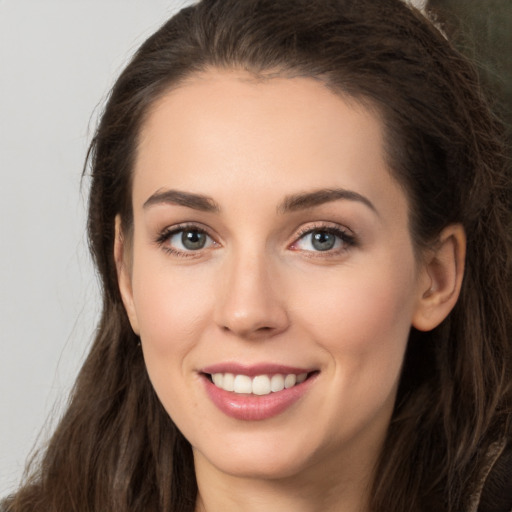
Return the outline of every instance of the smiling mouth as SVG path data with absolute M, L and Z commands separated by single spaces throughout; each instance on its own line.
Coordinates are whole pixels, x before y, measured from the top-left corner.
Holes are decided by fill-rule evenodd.
M 295 374 L 294 373 L 282 374 L 277 373 L 270 375 L 264 374 L 251 377 L 247 375 L 228 373 L 222 373 L 204 374 L 217 388 L 238 394 L 244 394 L 262 396 L 279 392 L 285 389 L 289 389 L 299 385 L 318 372 L 314 372 Z

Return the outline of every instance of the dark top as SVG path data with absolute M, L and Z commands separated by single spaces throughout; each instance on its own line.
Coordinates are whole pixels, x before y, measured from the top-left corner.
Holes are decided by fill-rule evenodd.
M 470 507 L 468 512 L 512 512 L 512 442 L 505 439 L 493 445 L 487 457 L 488 460 L 485 466 L 476 490 L 471 499 Z

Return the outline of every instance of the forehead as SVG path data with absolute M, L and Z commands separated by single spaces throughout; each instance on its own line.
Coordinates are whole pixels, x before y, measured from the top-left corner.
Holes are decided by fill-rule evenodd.
M 246 72 L 210 70 L 193 76 L 184 84 L 168 92 L 154 104 L 141 130 L 135 168 L 134 191 L 134 200 L 139 203 L 160 188 L 178 188 L 220 197 L 231 188 L 241 194 L 249 189 L 255 193 L 275 194 L 277 202 L 280 194 L 301 192 L 306 189 L 340 186 L 376 196 L 385 187 L 399 187 L 388 171 L 383 144 L 382 124 L 377 114 L 355 101 L 334 93 L 320 81 L 304 77 L 259 79 Z

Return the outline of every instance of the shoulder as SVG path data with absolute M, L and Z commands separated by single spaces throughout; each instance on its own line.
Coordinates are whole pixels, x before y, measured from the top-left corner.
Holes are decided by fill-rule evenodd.
M 512 439 L 506 439 L 493 445 L 490 451 L 485 473 L 480 489 L 477 512 L 512 512 Z

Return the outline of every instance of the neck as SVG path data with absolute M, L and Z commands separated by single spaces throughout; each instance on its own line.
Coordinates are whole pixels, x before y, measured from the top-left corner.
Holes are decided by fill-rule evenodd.
M 316 466 L 312 466 L 299 475 L 275 479 L 233 476 L 219 471 L 208 463 L 200 454 L 195 454 L 198 489 L 198 499 L 195 512 L 266 512 L 270 510 L 292 510 L 296 512 L 367 512 L 372 470 L 361 461 L 356 460 L 342 466 L 329 467 L 325 460 Z

